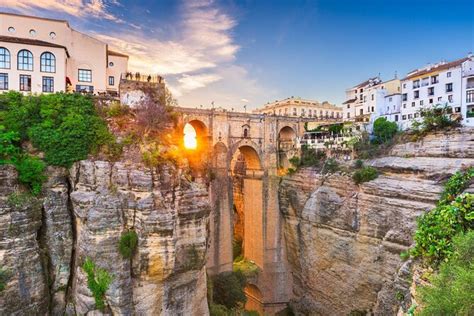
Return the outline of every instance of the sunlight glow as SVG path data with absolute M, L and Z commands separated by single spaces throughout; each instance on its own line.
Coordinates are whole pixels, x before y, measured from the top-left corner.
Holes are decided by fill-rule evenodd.
M 196 149 L 197 147 L 196 131 L 195 130 L 190 124 L 186 124 L 184 128 L 184 144 L 185 148 L 190 149 Z

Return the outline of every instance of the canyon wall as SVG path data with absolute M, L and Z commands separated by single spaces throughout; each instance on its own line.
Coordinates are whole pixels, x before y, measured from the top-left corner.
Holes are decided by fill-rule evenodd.
M 338 173 L 324 176 L 311 169 L 304 169 L 283 179 L 280 188 L 280 207 L 284 220 L 284 232 L 289 260 L 293 276 L 293 295 L 292 306 L 297 313 L 308 315 L 347 315 L 351 313 L 373 313 L 377 315 L 396 315 L 400 307 L 407 308 L 405 301 L 409 301 L 411 280 L 410 261 L 402 262 L 399 254 L 413 244 L 412 236 L 416 228 L 416 218 L 434 206 L 442 190 L 444 180 L 458 170 L 474 165 L 474 130 L 466 129 L 430 135 L 419 141 L 396 145 L 388 156 L 364 162 L 377 168 L 381 174 L 377 179 L 358 185 L 354 184 L 349 174 Z
M 0 267 L 6 274 L 5 289 L 0 292 L 0 314 L 84 314 L 91 313 L 178 315 L 208 315 L 205 265 L 209 209 L 207 189 L 204 185 L 189 181 L 174 168 L 163 168 L 158 172 L 132 164 L 85 160 L 75 164 L 71 170 L 48 168 L 48 182 L 44 187 L 44 198 L 38 199 L 19 194 L 16 170 L 10 166 L 0 166 Z M 81 266 L 86 258 L 90 258 L 97 266 L 109 272 L 113 278 L 105 297 L 106 307 L 104 311 L 96 310 L 94 298 L 87 284 L 87 277 Z M 132 229 L 138 234 L 138 247 L 132 259 L 123 259 L 118 247 L 121 234 Z

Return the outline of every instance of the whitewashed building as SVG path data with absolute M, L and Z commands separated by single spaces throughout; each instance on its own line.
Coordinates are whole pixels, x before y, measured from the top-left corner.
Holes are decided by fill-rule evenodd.
M 47 93 L 61 91 L 65 91 L 68 86 L 71 90 L 95 93 L 109 92 L 117 93 L 121 74 L 127 72 L 129 56 L 108 50 L 108 45 L 104 42 L 72 29 L 67 21 L 0 12 L 0 91 L 15 90 L 27 93 Z
M 457 113 L 463 116 L 463 125 L 473 125 L 472 119 L 467 118 L 467 110 L 473 106 L 474 102 L 468 103 L 469 99 L 469 93 L 472 89 L 467 88 L 469 84 L 474 88 L 474 79 L 468 79 L 474 77 L 473 70 L 473 58 L 471 54 L 470 56 L 449 62 L 444 61 L 411 71 L 402 81 L 402 105 L 401 109 L 402 127 L 404 129 L 410 128 L 414 120 L 419 120 L 419 110 L 423 108 L 427 108 L 439 105 L 446 105 L 450 107 L 453 113 Z
M 463 121 L 464 125 L 474 127 L 474 55 L 469 55 L 467 60 L 463 62 L 462 67 L 462 80 L 461 84 L 462 88 L 462 95 L 461 110 L 463 117 Z

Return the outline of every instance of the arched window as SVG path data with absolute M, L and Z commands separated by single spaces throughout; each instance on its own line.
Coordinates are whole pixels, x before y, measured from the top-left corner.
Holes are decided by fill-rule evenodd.
M 33 69 L 33 55 L 30 51 L 26 50 L 20 50 L 18 53 L 18 57 L 17 66 L 18 70 L 27 70 L 32 71 Z
M 10 69 L 10 54 L 9 50 L 3 47 L 0 47 L 0 68 L 3 69 Z
M 55 57 L 52 53 L 48 52 L 44 52 L 41 56 L 40 59 L 41 63 L 40 67 L 40 71 L 43 72 L 53 73 L 56 72 L 56 68 Z

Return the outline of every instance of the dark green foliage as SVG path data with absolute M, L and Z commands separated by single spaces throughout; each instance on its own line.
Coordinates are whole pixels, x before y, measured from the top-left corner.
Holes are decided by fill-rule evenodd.
M 95 263 L 90 260 L 91 259 L 87 257 L 82 267 L 84 271 L 87 275 L 87 281 L 88 287 L 91 291 L 93 295 L 95 300 L 96 308 L 102 310 L 105 308 L 105 304 L 104 300 L 105 298 L 105 294 L 109 287 L 113 279 L 111 275 L 104 269 L 96 267 Z
M 324 152 L 313 149 L 306 145 L 303 145 L 301 149 L 301 157 L 298 159 L 297 157 L 290 159 L 290 162 L 296 167 L 316 167 L 321 165 L 325 158 L 326 157 Z
M 225 306 L 224 305 L 216 304 L 211 303 L 209 306 L 209 310 L 210 316 L 228 316 L 230 313 L 229 309 Z
M 328 174 L 337 172 L 339 169 L 339 164 L 335 159 L 331 158 L 330 158 L 325 161 L 322 171 L 323 174 Z
M 0 292 L 2 292 L 4 290 L 7 283 L 10 277 L 9 273 L 1 266 L 0 267 Z
M 138 242 L 138 236 L 137 234 L 133 229 L 122 234 L 120 238 L 119 245 L 119 251 L 123 257 L 128 259 L 132 257 L 136 249 Z
M 114 137 L 109 132 L 105 123 L 99 116 L 90 97 L 76 94 L 66 94 L 62 93 L 34 96 L 23 96 L 19 93 L 11 92 L 0 95 L 0 120 L 8 132 L 14 132 L 18 134 L 21 140 L 30 140 L 36 148 L 44 152 L 47 164 L 69 167 L 73 162 L 87 158 L 89 153 L 98 151 L 100 147 L 115 143 Z
M 396 123 L 388 121 L 385 117 L 379 117 L 379 118 L 375 120 L 373 127 L 373 134 L 375 138 L 374 140 L 378 143 L 383 143 L 389 140 L 391 140 L 398 130 L 398 127 Z
M 354 168 L 357 169 L 361 169 L 364 165 L 363 161 L 361 159 L 357 159 L 354 163 Z
M 343 125 L 341 124 L 333 124 L 328 127 L 328 131 L 334 134 L 339 134 L 341 133 L 343 129 Z
M 418 227 L 414 237 L 416 244 L 411 253 L 415 257 L 420 256 L 426 261 L 431 264 L 436 265 L 449 259 L 453 253 L 453 248 L 452 241 L 453 237 L 459 233 L 474 229 L 474 194 L 464 194 L 459 196 L 449 204 L 445 204 L 439 205 L 429 212 L 422 215 L 418 220 Z
M 224 272 L 214 276 L 212 281 L 213 287 L 213 303 L 216 304 L 223 305 L 230 309 L 240 307 L 244 305 L 246 301 L 246 297 L 244 292 L 244 288 L 246 284 L 246 279 L 244 275 L 241 271 L 236 271 L 234 272 Z
M 43 183 L 47 178 L 44 173 L 46 166 L 44 162 L 40 159 L 33 156 L 25 155 L 15 161 L 15 165 L 18 172 L 18 177 L 19 181 L 27 186 L 30 190 L 33 195 L 39 195 L 41 192 Z
M 450 112 L 451 114 L 451 108 L 447 105 L 437 105 L 431 108 L 422 108 L 418 111 L 422 121 L 414 121 L 412 125 L 415 132 L 419 135 L 423 135 L 429 132 L 443 130 L 451 128 L 460 126 L 460 123 L 458 121 L 451 119 Z
M 423 304 L 423 308 L 418 315 L 470 315 L 474 314 L 474 230 L 464 234 L 460 234 L 453 239 L 453 245 L 454 253 L 449 262 L 443 262 L 440 266 L 439 273 L 433 276 L 431 280 L 432 285 L 423 287 L 417 290 L 419 293 Z
M 372 167 L 368 166 L 364 167 L 362 167 L 362 168 L 355 171 L 352 177 L 354 182 L 357 184 L 359 184 L 373 180 L 377 178 L 378 177 L 378 173 L 376 169 Z
M 12 160 L 20 154 L 19 142 L 20 138 L 19 133 L 12 131 L 7 131 L 3 125 L 0 125 L 0 164 L 5 164 L 12 163 Z

